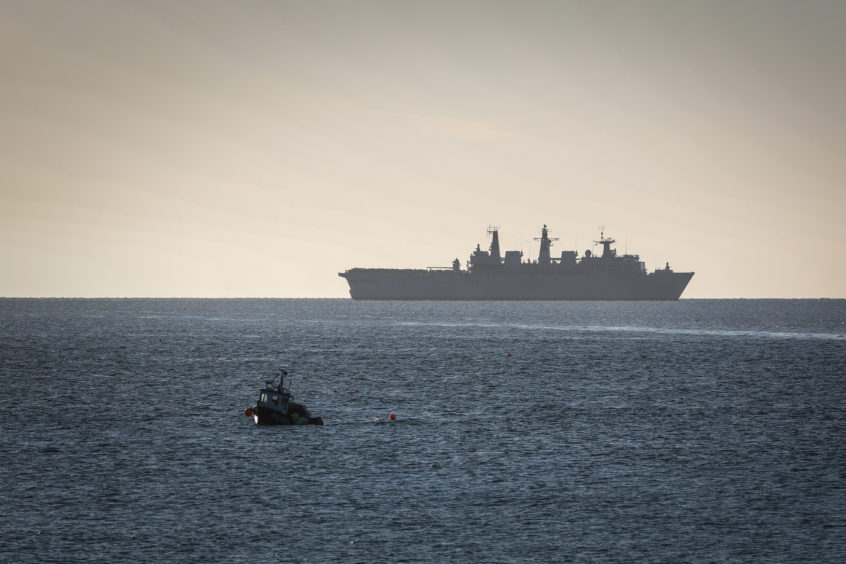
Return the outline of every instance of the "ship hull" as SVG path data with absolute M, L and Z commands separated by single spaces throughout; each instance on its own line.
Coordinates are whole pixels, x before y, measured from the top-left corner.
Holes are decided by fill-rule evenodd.
M 358 300 L 561 300 L 678 300 L 694 274 L 668 271 L 657 271 L 653 273 L 617 273 L 539 270 L 531 272 L 514 272 L 504 271 L 482 272 L 374 269 L 360 269 L 356 268 L 339 274 L 349 282 L 351 298 Z

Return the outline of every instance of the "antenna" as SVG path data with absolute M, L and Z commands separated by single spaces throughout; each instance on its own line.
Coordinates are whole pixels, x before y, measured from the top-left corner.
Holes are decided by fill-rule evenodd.
M 534 238 L 535 241 L 544 241 L 544 236 L 547 241 L 556 241 L 560 239 L 556 237 L 555 238 L 551 238 L 547 235 L 549 230 L 546 224 L 544 224 L 543 227 L 542 235 L 544 235 L 540 238 Z

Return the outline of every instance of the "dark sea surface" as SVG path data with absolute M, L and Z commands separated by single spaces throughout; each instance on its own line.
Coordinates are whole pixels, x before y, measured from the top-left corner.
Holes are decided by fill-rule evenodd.
M 3 404 L 0 423 L 0 560 L 7 562 L 168 561 L 195 562 L 448 562 L 665 561 L 846 562 L 846 303 L 842 300 L 689 300 L 648 303 L 618 302 L 356 302 L 349 300 L 124 300 L 4 299 L 0 301 L 0 376 Z M 289 369 L 296 398 L 325 419 L 326 426 L 257 427 L 243 413 L 281 366 Z

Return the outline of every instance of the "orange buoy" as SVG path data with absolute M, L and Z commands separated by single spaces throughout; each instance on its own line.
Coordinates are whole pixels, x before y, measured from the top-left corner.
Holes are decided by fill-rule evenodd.
M 396 420 L 396 415 L 392 413 L 389 415 L 389 419 L 392 420 Z
M 253 414 L 252 409 L 248 407 L 244 411 L 244 415 L 247 417 L 251 417 Z

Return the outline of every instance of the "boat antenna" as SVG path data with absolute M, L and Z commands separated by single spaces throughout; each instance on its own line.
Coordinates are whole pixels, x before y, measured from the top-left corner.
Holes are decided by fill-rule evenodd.
M 284 377 L 288 375 L 288 373 L 286 369 L 280 368 L 280 390 L 284 390 L 285 389 L 284 382 Z M 289 379 L 289 387 L 290 389 L 292 379 L 293 378 Z

